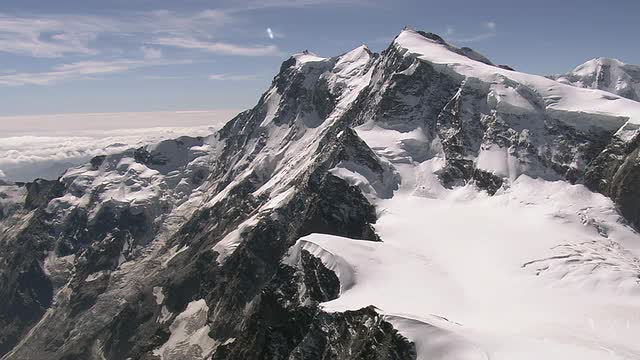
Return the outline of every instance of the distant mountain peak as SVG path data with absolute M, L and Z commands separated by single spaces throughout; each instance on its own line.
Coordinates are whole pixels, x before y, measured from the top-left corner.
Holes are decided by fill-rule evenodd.
M 599 57 L 590 60 L 578 66 L 568 73 L 559 75 L 554 75 L 549 77 L 560 82 L 578 87 L 603 90 L 636 101 L 640 101 L 640 66 L 625 63 L 615 58 Z

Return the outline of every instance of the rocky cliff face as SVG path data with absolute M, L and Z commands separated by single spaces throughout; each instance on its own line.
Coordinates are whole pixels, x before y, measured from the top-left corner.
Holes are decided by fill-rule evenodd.
M 416 347 L 373 306 L 344 312 L 326 312 L 320 304 L 340 297 L 342 285 L 335 273 L 309 251 L 290 252 L 297 240 L 314 232 L 377 242 L 384 241 L 374 230 L 378 215 L 373 199 L 390 199 L 403 181 L 395 169 L 437 158 L 443 160 L 432 171 L 446 189 L 469 185 L 493 195 L 523 174 L 544 179 L 586 183 L 616 200 L 627 218 L 638 225 L 636 166 L 637 147 L 615 131 L 632 117 L 627 113 L 605 112 L 597 105 L 576 110 L 566 105 L 566 98 L 592 96 L 588 90 L 570 90 L 551 80 L 520 74 L 496 66 L 474 51 L 452 48 L 436 35 L 405 30 L 385 52 L 373 55 L 365 46 L 334 58 L 321 58 L 305 51 L 285 61 L 269 88 L 254 108 L 237 115 L 222 130 L 206 138 L 184 137 L 114 155 L 93 158 L 90 163 L 67 171 L 58 181 L 0 185 L 0 355 L 8 359 L 416 359 Z M 377 135 L 388 140 L 385 130 L 400 134 L 392 146 L 383 146 Z M 439 51 L 452 58 L 428 58 L 429 51 Z

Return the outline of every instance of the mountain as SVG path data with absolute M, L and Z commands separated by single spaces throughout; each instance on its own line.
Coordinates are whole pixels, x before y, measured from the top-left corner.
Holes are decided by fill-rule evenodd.
M 608 58 L 595 58 L 580 65 L 570 72 L 566 74 L 550 76 L 552 78 L 563 83 L 583 88 L 597 89 L 607 91 L 632 100 L 640 101 L 640 66 L 628 64 L 626 64 L 616 59 Z
M 457 49 L 435 34 L 404 29 L 384 52 L 377 54 L 362 46 L 336 57 L 325 58 L 306 51 L 288 58 L 254 108 L 240 113 L 217 132 L 208 137 L 184 137 L 92 159 L 88 164 L 70 169 L 57 181 L 41 180 L 25 184 L 0 183 L 0 351 L 6 359 L 308 359 L 636 359 L 640 354 L 637 338 L 640 285 L 640 237 L 635 230 L 640 223 L 639 141 L 640 103 L 601 91 L 573 87 L 550 79 L 509 70 L 470 50 Z

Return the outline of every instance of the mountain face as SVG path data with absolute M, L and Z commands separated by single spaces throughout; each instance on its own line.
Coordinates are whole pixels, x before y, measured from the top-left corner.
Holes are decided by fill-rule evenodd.
M 595 58 L 577 67 L 572 71 L 566 74 L 550 76 L 552 78 L 563 83 L 583 88 L 597 89 L 609 92 L 636 101 L 640 101 L 640 66 L 628 64 L 626 64 L 616 59 L 606 58 Z
M 640 223 L 638 140 L 640 103 L 621 97 L 499 67 L 470 49 L 457 49 L 435 34 L 405 30 L 379 55 L 362 46 L 338 57 L 322 58 L 306 51 L 287 60 L 255 107 L 239 114 L 209 137 L 185 137 L 90 160 L 88 164 L 68 170 L 59 180 L 0 185 L 0 350 L 3 359 L 417 359 L 638 358 L 638 314 L 640 236 L 634 230 Z

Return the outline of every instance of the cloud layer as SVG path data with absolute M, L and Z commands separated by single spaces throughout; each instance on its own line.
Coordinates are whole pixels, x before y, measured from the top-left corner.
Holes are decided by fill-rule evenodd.
M 211 53 L 226 55 L 253 56 L 279 56 L 283 54 L 280 51 L 275 45 L 257 46 L 241 46 L 229 43 L 217 41 L 213 42 L 209 41 L 201 40 L 189 37 L 165 37 L 153 40 L 151 43 L 157 45 L 186 49 L 192 49 L 205 51 Z
M 10 117 L 0 118 L 0 145 L 0 178 L 12 181 L 30 181 L 37 177 L 55 178 L 68 167 L 84 163 L 94 156 L 118 152 L 135 147 L 185 135 L 198 136 L 205 136 L 218 129 L 236 114 L 237 110 L 220 110 L 214 111 L 134 113 L 54 115 L 27 117 Z
M 254 80 L 258 78 L 256 75 L 244 75 L 222 74 L 212 74 L 208 76 L 210 80 L 219 81 L 239 81 Z

